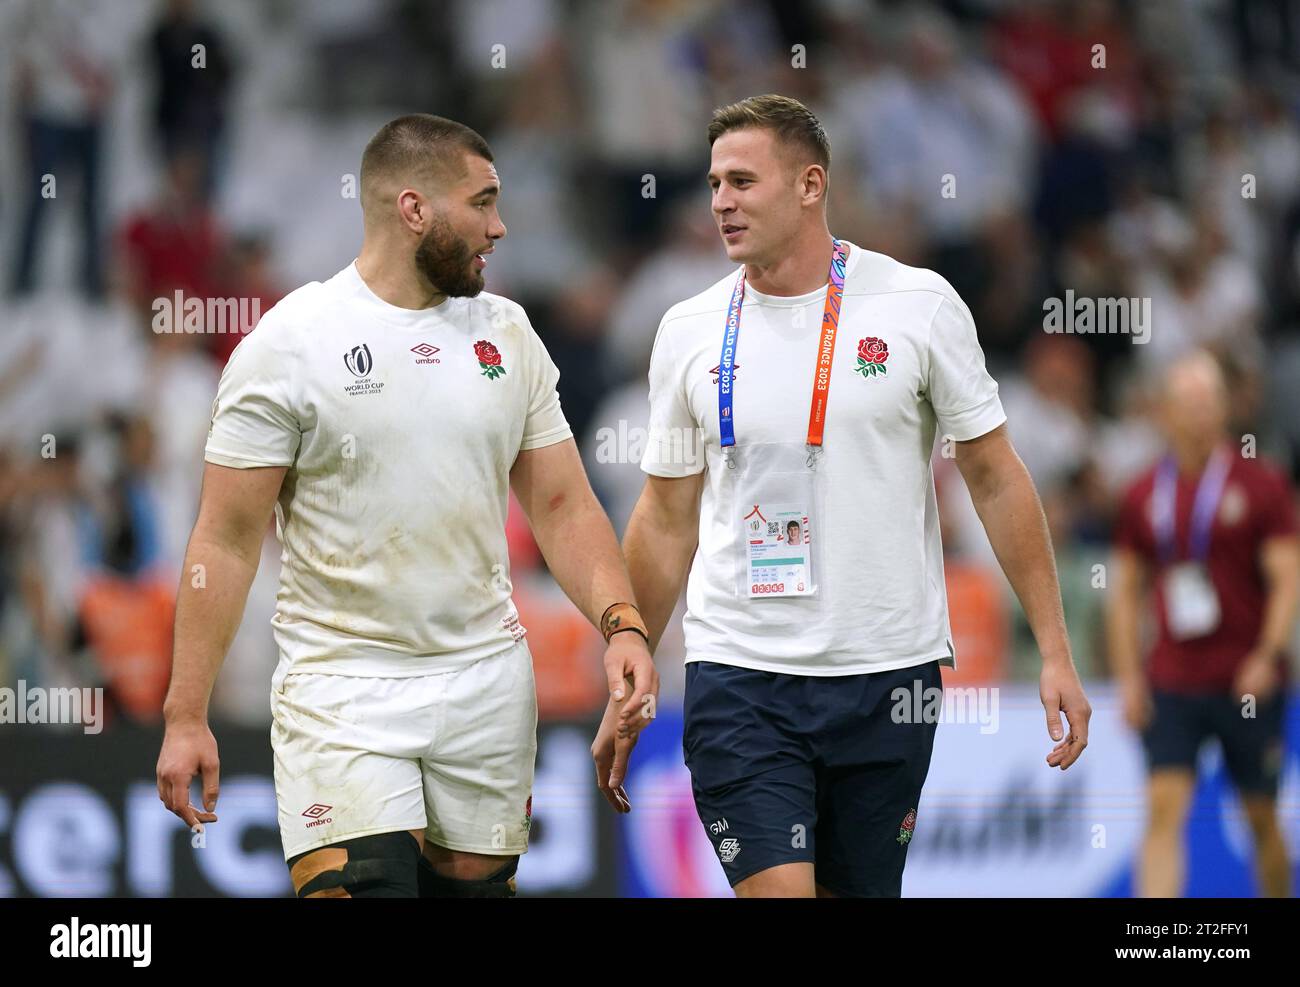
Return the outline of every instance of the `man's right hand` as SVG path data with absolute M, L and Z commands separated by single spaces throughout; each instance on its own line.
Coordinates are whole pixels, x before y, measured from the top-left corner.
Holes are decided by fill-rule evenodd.
M 205 720 L 170 722 L 166 728 L 163 744 L 157 766 L 158 795 L 165 806 L 181 818 L 192 831 L 206 823 L 217 821 L 215 809 L 219 793 L 219 761 L 216 741 Z M 189 803 L 189 788 L 191 780 L 197 774 L 202 776 L 204 810 L 199 809 Z
M 156 771 L 159 799 L 193 830 L 214 821 L 219 787 L 219 763 L 217 744 L 207 725 L 208 701 L 228 643 L 239 627 L 244 604 L 259 565 L 263 543 L 288 467 L 234 468 L 206 462 L 199 511 L 187 548 L 176 600 L 171 679 L 163 709 L 166 730 Z M 196 773 L 202 777 L 204 811 L 189 804 L 189 785 Z M 206 574 L 202 581 L 190 577 L 199 572 Z
M 623 786 L 630 754 L 639 739 L 639 731 L 627 731 L 628 736 L 618 737 L 619 713 L 627 701 L 620 703 L 610 699 L 591 749 L 596 768 L 598 789 L 615 810 L 623 815 L 631 811 L 631 805 Z

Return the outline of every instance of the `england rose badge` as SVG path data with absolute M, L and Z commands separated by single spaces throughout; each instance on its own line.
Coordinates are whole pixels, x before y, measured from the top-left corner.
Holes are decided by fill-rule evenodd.
M 493 343 L 482 339 L 474 344 L 474 351 L 484 375 L 493 380 L 506 373 L 506 369 L 502 364 L 501 355 Z
M 886 362 L 889 356 L 887 344 L 881 339 L 876 337 L 869 337 L 860 340 L 856 371 L 866 377 L 887 373 Z

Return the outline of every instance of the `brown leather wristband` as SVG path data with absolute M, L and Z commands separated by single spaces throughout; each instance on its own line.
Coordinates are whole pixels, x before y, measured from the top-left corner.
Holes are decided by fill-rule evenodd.
M 634 631 L 638 633 L 649 643 L 648 633 L 640 614 L 635 605 L 623 602 L 613 604 L 605 610 L 600 622 L 600 630 L 607 644 L 614 633 L 625 631 Z

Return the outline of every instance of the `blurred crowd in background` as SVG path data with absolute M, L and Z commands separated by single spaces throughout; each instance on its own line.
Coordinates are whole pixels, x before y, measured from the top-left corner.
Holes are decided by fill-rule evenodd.
M 1009 417 L 1011 437 L 1037 483 L 1052 528 L 1075 657 L 1085 680 L 1107 677 L 1098 582 L 1120 494 L 1162 449 L 1153 411 L 1161 372 L 1178 354 L 1203 345 L 1223 359 L 1233 403 L 1233 430 L 1295 476 L 1300 460 L 1300 3 L 1278 0 L 951 0 L 937 5 L 863 0 L 224 0 L 5 0 L 0 5 L 0 223 L 0 684 L 106 686 L 115 717 L 156 720 L 167 678 L 172 600 L 198 499 L 208 418 L 220 371 L 239 337 L 289 289 L 331 276 L 354 258 L 361 234 L 355 179 L 364 143 L 385 120 L 413 110 L 445 114 L 477 128 L 494 148 L 508 233 L 488 269 L 488 289 L 521 301 L 561 371 L 560 394 L 598 492 L 620 533 L 642 484 L 636 438 L 648 418 L 646 371 L 656 326 L 667 309 L 730 271 L 708 208 L 706 125 L 713 107 L 766 91 L 796 96 L 820 115 L 832 143 L 830 226 L 837 236 L 944 274 L 970 306 Z M 959 682 L 1035 678 L 1033 643 L 952 462 L 935 451 Z M 536 658 L 543 715 L 585 715 L 603 705 L 599 638 L 562 599 L 515 509 L 512 519 L 512 582 Z M 278 548 L 273 530 L 214 699 L 214 717 L 268 723 Z M 1072 297 L 1150 299 L 1150 338 L 1045 332 L 1044 300 Z M 257 300 L 235 332 L 156 333 L 154 299 L 187 296 Z M 658 657 L 667 697 L 680 688 L 681 636 L 670 632 Z

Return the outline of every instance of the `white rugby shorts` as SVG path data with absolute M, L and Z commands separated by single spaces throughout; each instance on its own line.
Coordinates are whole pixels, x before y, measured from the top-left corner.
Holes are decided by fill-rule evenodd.
M 402 830 L 423 830 L 427 841 L 449 849 L 504 856 L 526 852 L 531 816 L 531 789 L 535 770 L 537 707 L 531 655 L 523 639 L 503 651 L 446 673 L 404 678 L 357 677 L 306 672 L 277 675 L 272 689 L 274 776 L 284 858 L 352 838 Z

